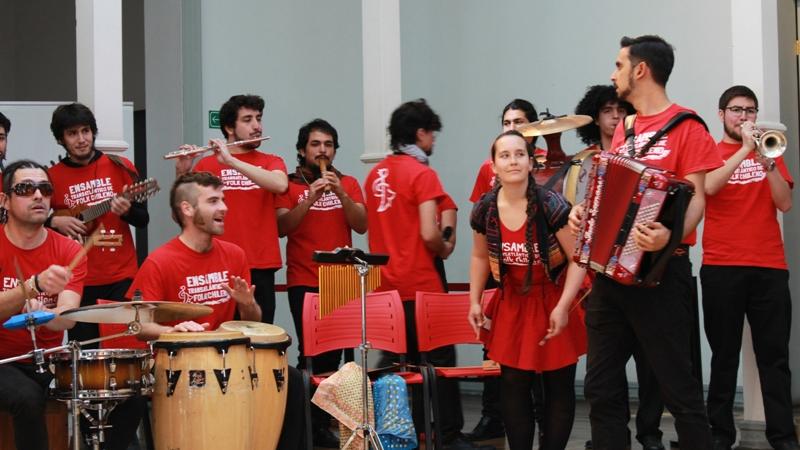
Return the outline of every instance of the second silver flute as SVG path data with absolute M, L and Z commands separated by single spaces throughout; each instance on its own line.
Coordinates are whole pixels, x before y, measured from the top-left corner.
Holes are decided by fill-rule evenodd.
M 206 146 L 188 150 L 179 150 L 170 152 L 163 156 L 164 159 L 172 159 L 184 156 L 191 156 L 201 154 L 208 151 L 213 151 L 217 146 Z M 263 137 L 232 142 L 225 144 L 229 147 L 259 142 L 271 139 L 271 136 L 263 136 Z

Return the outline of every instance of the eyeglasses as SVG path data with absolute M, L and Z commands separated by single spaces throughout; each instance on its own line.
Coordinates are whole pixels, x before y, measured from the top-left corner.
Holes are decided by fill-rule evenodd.
M 740 114 L 745 113 L 748 115 L 754 115 L 758 112 L 758 108 L 754 107 L 742 108 L 744 107 L 737 106 L 733 106 L 731 107 L 726 107 L 725 109 L 736 115 L 742 115 Z
M 22 197 L 26 197 L 34 195 L 37 190 L 39 190 L 43 196 L 52 196 L 54 189 L 52 184 L 48 181 L 36 182 L 19 182 L 11 188 L 11 192 Z

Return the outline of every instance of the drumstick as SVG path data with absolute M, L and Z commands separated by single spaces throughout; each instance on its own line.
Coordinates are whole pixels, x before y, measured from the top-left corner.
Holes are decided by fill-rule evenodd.
M 578 301 L 573 304 L 569 311 L 571 313 L 577 306 L 581 304 L 586 297 L 591 293 L 591 289 L 588 289 L 584 294 Z
M 21 286 L 22 286 L 23 294 L 25 298 L 25 311 L 26 313 L 30 312 L 30 305 L 29 300 L 31 297 L 30 293 L 27 288 L 25 284 L 24 276 L 16 256 L 14 256 L 14 264 L 17 277 Z
M 73 259 L 67 267 L 67 271 L 72 271 L 93 246 L 97 237 L 104 229 L 103 223 L 100 226 L 94 230 L 94 231 L 86 240 L 83 247 Z

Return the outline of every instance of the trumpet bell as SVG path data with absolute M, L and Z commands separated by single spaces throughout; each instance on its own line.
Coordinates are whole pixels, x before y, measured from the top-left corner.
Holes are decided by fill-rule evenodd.
M 787 141 L 785 134 L 777 130 L 766 130 L 757 139 L 757 151 L 761 156 L 774 159 L 780 156 L 786 151 Z

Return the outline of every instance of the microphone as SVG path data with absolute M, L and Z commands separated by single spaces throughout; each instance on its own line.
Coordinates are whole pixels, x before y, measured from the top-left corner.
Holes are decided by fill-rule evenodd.
M 35 326 L 42 325 L 52 320 L 57 316 L 53 313 L 44 311 L 36 311 L 29 313 L 23 313 L 12 316 L 5 322 L 3 323 L 3 327 L 10 330 L 17 329 L 23 329 L 30 325 Z

